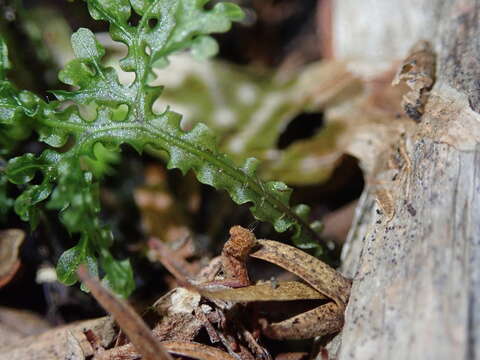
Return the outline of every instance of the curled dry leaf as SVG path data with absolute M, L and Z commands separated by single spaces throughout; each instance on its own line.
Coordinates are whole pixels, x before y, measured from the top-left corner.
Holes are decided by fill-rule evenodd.
M 422 40 L 415 44 L 411 50 L 409 56 L 405 59 L 392 83 L 394 86 L 400 83 L 404 83 L 411 89 L 403 95 L 402 105 L 406 114 L 412 119 L 419 122 L 425 110 L 425 105 L 435 81 L 435 67 L 436 57 L 434 52 L 430 43 Z
M 201 289 L 200 292 L 204 297 L 217 299 L 226 301 L 239 302 L 272 301 L 310 300 L 315 299 L 326 299 L 326 297 L 311 287 L 302 283 L 294 281 L 288 282 L 279 282 L 277 283 L 267 282 L 240 288 L 230 288 L 213 290 Z
M 256 243 L 256 238 L 252 232 L 239 226 L 235 226 L 230 229 L 230 238 L 225 244 L 223 248 L 221 257 L 222 261 L 222 266 L 225 277 L 225 281 L 236 284 L 229 286 L 236 287 L 240 287 L 249 285 L 250 281 L 245 263 L 248 255 Z
M 153 336 L 149 328 L 141 318 L 129 304 L 113 295 L 110 291 L 103 287 L 98 280 L 92 277 L 83 265 L 78 268 L 77 274 L 91 292 L 95 298 L 102 306 L 106 310 L 113 316 L 120 327 L 125 333 L 135 347 L 142 355 L 145 360 L 173 360 L 167 352 Z
M 188 282 L 186 291 L 199 294 L 209 299 L 220 312 L 227 311 L 233 307 L 231 303 L 242 302 L 280 301 L 303 300 L 326 300 L 324 304 L 319 307 L 278 323 L 269 324 L 265 319 L 261 324 L 265 335 L 275 339 L 305 339 L 337 332 L 343 324 L 343 314 L 348 297 L 351 283 L 332 268 L 310 255 L 294 247 L 270 240 L 257 240 L 252 232 L 239 226 L 233 226 L 230 231 L 230 239 L 226 242 L 221 257 L 212 260 L 211 264 L 220 264 L 225 277 L 211 277 L 205 282 L 199 282 L 199 278 L 190 280 L 184 277 Z M 246 262 L 247 255 L 265 260 L 280 266 L 305 280 L 309 285 L 295 281 L 287 282 L 269 282 L 235 288 L 239 283 L 239 278 L 245 284 L 249 284 Z M 220 330 L 213 330 L 209 332 L 211 339 L 221 340 L 223 345 L 232 353 L 227 341 L 223 338 L 224 325 L 220 325 Z M 200 309 L 190 307 L 188 313 L 196 312 L 198 317 L 205 323 L 205 316 L 199 313 Z M 214 276 L 219 272 L 220 268 L 215 265 L 209 273 Z M 174 272 L 181 272 L 174 266 Z M 223 321 L 213 321 L 219 324 Z M 241 329 L 241 325 L 234 328 Z
M 344 307 L 347 303 L 350 292 L 351 282 L 329 266 L 316 258 L 297 248 L 278 242 L 270 240 L 256 240 L 260 246 L 259 249 L 250 254 L 250 256 L 270 262 L 279 266 L 300 277 L 322 294 L 335 301 L 339 306 Z
M 404 93 L 404 88 L 390 86 L 394 75 L 394 69 L 363 81 L 364 89 L 357 95 L 336 106 L 329 107 L 325 112 L 326 126 L 331 126 L 335 124 L 343 128 L 337 139 L 337 147 L 338 151 L 348 154 L 358 159 L 361 168 L 367 181 L 376 174 L 381 163 L 385 161 L 384 157 L 377 155 L 390 153 L 393 146 L 399 142 L 402 135 L 409 131 L 414 131 L 417 125 L 404 115 L 401 105 L 401 99 Z
M 271 179 L 279 179 L 289 184 L 304 185 L 321 183 L 327 181 L 342 159 L 345 149 L 343 138 L 351 132 L 350 127 L 355 120 L 351 119 L 339 122 L 330 120 L 328 116 L 328 110 L 337 106 L 343 106 L 351 100 L 364 92 L 364 86 L 361 80 L 349 71 L 345 63 L 337 61 L 322 61 L 308 66 L 300 74 L 297 86 L 298 90 L 305 102 L 307 111 L 312 112 L 324 113 L 324 126 L 310 138 L 296 141 L 285 149 L 274 152 L 262 168 L 262 176 Z
M 344 320 L 343 316 L 339 316 L 339 309 L 337 303 L 330 302 L 321 306 L 315 308 L 309 311 L 290 318 L 281 322 L 270 324 L 265 320 L 261 318 L 261 324 L 265 335 L 270 338 L 279 340 L 294 339 L 308 339 L 316 336 L 320 336 L 337 332 L 342 328 Z
M 25 233 L 19 229 L 10 229 L 6 230 L 0 231 L 0 288 L 7 284 L 12 278 L 14 276 L 20 265 L 20 260 L 18 259 L 19 253 L 19 249 L 25 238 Z
M 253 244 L 261 246 L 248 255 L 265 260 L 280 266 L 305 280 L 311 287 L 299 282 L 289 282 L 281 283 L 271 282 L 234 289 L 211 289 L 215 286 L 229 284 L 216 281 L 202 284 L 197 290 L 204 296 L 213 300 L 240 302 L 279 301 L 323 299 L 329 301 L 315 309 L 293 317 L 278 323 L 269 324 L 268 320 L 262 319 L 261 325 L 266 336 L 275 339 L 305 339 L 337 332 L 343 325 L 343 314 L 349 294 L 351 283 L 332 268 L 310 255 L 294 247 L 270 240 L 256 240 L 252 232 L 239 226 L 231 228 L 231 237 L 225 246 L 228 250 L 222 252 L 222 258 L 237 260 L 230 273 L 234 278 L 239 269 L 246 272 L 245 255 L 251 249 Z M 224 262 L 229 266 L 232 265 L 228 261 Z
M 389 151 L 392 145 L 398 142 L 402 133 L 415 128 L 416 124 L 403 114 L 401 100 L 406 88 L 391 85 L 396 68 L 363 80 L 348 71 L 349 66 L 335 61 L 318 63 L 312 70 L 306 70 L 302 76 L 307 75 L 308 82 L 318 80 L 317 89 L 307 84 L 304 88 L 312 99 L 309 105 L 311 111 L 322 112 L 324 125 L 314 136 L 295 142 L 285 149 L 274 154 L 262 169 L 262 176 L 269 178 L 276 178 L 291 184 L 305 185 L 314 184 L 328 180 L 336 167 L 342 160 L 343 155 L 347 154 L 357 158 L 367 180 L 377 171 L 378 165 L 381 161 L 377 155 Z M 328 88 L 328 84 L 338 84 L 339 85 Z
M 216 276 L 221 268 L 223 276 L 202 284 L 202 288 L 214 286 L 225 286 L 235 288 L 244 287 L 250 285 L 250 281 L 246 264 L 247 258 L 252 249 L 256 244 L 256 239 L 253 232 L 240 226 L 233 226 L 230 230 L 230 238 L 225 242 L 220 258 L 220 268 L 214 267 L 210 269 L 211 265 L 215 265 L 216 261 L 212 260 L 210 264 L 205 270 L 208 272 L 214 271 L 210 275 Z M 207 274 L 202 272 L 203 278 Z M 201 291 L 200 287 L 197 291 Z
M 351 282 L 323 262 L 297 248 L 274 241 L 268 240 L 256 240 L 261 247 L 249 255 L 273 263 L 300 277 L 328 299 L 333 300 L 311 310 L 276 323 L 270 323 L 265 319 L 260 319 L 260 324 L 263 332 L 267 337 L 280 340 L 289 339 L 304 339 L 331 334 L 337 332 L 342 328 L 344 320 L 344 311 L 350 292 Z

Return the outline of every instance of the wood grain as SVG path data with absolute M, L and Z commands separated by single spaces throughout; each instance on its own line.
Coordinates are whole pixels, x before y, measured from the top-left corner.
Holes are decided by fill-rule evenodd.
M 411 168 L 400 185 L 392 189 L 395 212 L 388 222 L 376 203 L 373 183 L 380 178 L 387 165 L 379 163 L 377 175 L 369 181 L 357 207 L 355 219 L 343 252 L 343 273 L 354 280 L 342 333 L 329 347 L 331 359 L 480 359 L 480 139 L 479 94 L 480 65 L 479 26 L 480 2 L 471 0 L 433 0 L 407 1 L 385 0 L 337 0 L 334 12 L 334 28 L 339 31 L 334 47 L 340 60 L 349 59 L 366 67 L 352 66 L 365 76 L 381 72 L 402 60 L 411 46 L 420 39 L 430 40 L 437 55 L 437 79 L 426 106 L 422 122 L 405 135 L 406 152 L 411 162 Z M 349 35 L 341 26 L 348 23 Z

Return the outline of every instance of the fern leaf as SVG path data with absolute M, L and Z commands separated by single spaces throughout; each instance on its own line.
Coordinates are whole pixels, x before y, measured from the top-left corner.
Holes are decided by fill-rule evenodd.
M 99 181 L 119 152 L 122 145 L 127 144 L 141 152 L 148 146 L 166 151 L 169 155 L 168 168 L 178 168 L 184 173 L 192 169 L 200 182 L 227 191 L 237 204 L 252 203 L 251 212 L 257 219 L 271 222 L 278 232 L 294 229 L 294 242 L 301 247 L 318 247 L 315 225 L 308 225 L 308 207 L 303 204 L 292 209 L 289 205 L 291 190 L 281 182 L 261 182 L 256 175 L 257 160 L 250 158 L 240 167 L 218 150 L 214 135 L 205 125 L 199 124 L 187 133 L 180 128 L 181 115 L 167 109 L 160 114 L 153 111 L 153 102 L 161 95 L 162 87 L 149 85 L 154 66 L 167 64 L 169 54 L 188 48 L 194 56 L 201 58 L 215 54 L 217 46 L 210 34 L 229 30 L 232 21 L 241 20 L 242 12 L 235 4 L 219 3 L 209 10 L 204 9 L 205 0 L 177 0 L 173 1 L 153 0 L 86 0 L 91 16 L 95 19 L 109 22 L 112 38 L 128 46 L 128 55 L 121 62 L 122 69 L 136 74 L 134 82 L 125 86 L 119 82 L 115 70 L 102 64 L 105 51 L 90 30 L 81 28 L 72 37 L 72 45 L 76 57 L 59 74 L 60 80 L 76 89 L 71 91 L 54 91 L 57 101 L 47 103 L 34 96 L 24 104 L 17 93 L 0 93 L 0 101 L 13 105 L 5 118 L 10 119 L 18 114 L 29 118 L 31 126 L 39 135 L 39 140 L 55 148 L 46 150 L 39 156 L 28 154 L 10 160 L 4 172 L 11 182 L 25 186 L 25 190 L 16 200 L 15 209 L 22 219 L 38 223 L 39 204 L 47 200 L 47 208 L 60 211 L 62 221 L 70 232 L 81 234 L 80 242 L 61 256 L 57 269 L 60 280 L 68 284 L 76 282 L 75 271 L 79 264 L 86 263 L 92 270 L 96 269 L 98 259 L 105 274 L 105 280 L 116 292 L 126 296 L 133 290 L 133 275 L 128 261 L 115 261 L 108 250 L 112 241 L 111 233 L 100 221 Z M 134 11 L 141 17 L 137 25 L 133 26 L 128 22 Z M 31 183 L 38 171 L 43 174 L 40 184 Z M 66 151 L 59 149 L 66 145 L 69 138 L 73 140 Z M 89 116 L 81 112 L 85 107 L 94 113 Z M 111 155 L 102 157 L 99 149 Z

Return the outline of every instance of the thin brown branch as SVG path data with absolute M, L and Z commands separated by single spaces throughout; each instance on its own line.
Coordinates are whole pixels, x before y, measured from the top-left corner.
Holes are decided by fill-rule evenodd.
M 91 276 L 82 264 L 77 271 L 78 276 L 85 284 L 102 307 L 112 315 L 120 327 L 127 335 L 132 343 L 145 360 L 172 360 L 172 358 L 165 349 L 153 336 L 150 329 L 141 318 L 127 302 L 116 297 L 108 290 L 101 285 L 99 281 Z

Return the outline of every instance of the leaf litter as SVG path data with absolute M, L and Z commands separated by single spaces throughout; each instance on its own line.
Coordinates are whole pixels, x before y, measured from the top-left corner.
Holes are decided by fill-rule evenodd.
M 97 280 L 91 276 L 85 268 L 81 267 L 78 275 L 101 305 L 110 313 L 121 330 L 117 337 L 123 332 L 126 336 L 122 341 L 105 346 L 100 346 L 101 333 L 97 335 L 95 330 L 83 329 L 94 353 L 94 359 L 169 359 L 173 356 L 185 356 L 198 359 L 272 359 L 261 335 L 275 339 L 294 339 L 311 338 L 339 331 L 343 323 L 343 311 L 349 295 L 350 281 L 322 262 L 303 251 L 272 240 L 257 240 L 250 230 L 236 226 L 231 228 L 229 240 L 225 244 L 221 256 L 213 259 L 196 275 L 189 271 L 179 271 L 187 264 L 185 259 L 171 257 L 172 253 L 154 259 L 166 264 L 167 269 L 177 269 L 172 272 L 182 285 L 173 289 L 155 302 L 148 312 L 154 313 L 157 319 L 152 328 L 146 323 L 148 316 L 144 313 L 144 321 L 128 303 L 114 295 Z M 255 314 L 255 304 L 263 302 L 286 302 L 295 300 L 324 302 L 320 306 L 277 323 L 271 323 L 263 315 L 254 320 L 245 318 L 245 313 Z M 259 281 L 253 284 L 248 276 L 247 262 L 249 258 L 256 258 L 273 263 L 299 276 L 302 281 Z M 168 245 L 151 238 L 151 251 L 163 254 Z M 203 328 L 208 335 L 206 339 L 201 334 Z M 341 316 L 337 316 L 339 307 Z

